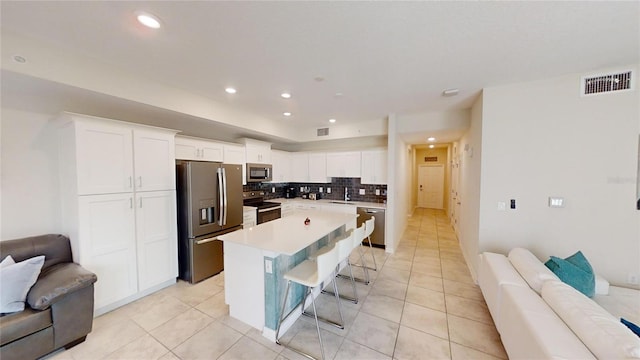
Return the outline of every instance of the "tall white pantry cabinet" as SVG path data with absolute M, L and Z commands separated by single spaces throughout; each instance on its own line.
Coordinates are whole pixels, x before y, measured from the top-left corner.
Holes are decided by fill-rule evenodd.
M 64 226 L 70 238 L 75 261 L 97 274 L 98 280 L 95 286 L 95 315 L 101 314 L 174 283 L 178 274 L 177 253 L 177 229 L 175 181 L 175 137 L 176 131 L 69 113 L 65 113 L 60 117 L 61 125 L 59 131 L 60 183 L 62 194 L 62 214 Z

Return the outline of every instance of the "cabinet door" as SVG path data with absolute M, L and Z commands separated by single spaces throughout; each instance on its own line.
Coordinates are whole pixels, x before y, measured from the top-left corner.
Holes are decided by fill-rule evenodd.
M 305 153 L 295 153 L 291 155 L 292 178 L 293 182 L 309 182 L 309 154 Z
M 200 154 L 199 160 L 206 161 L 219 162 L 223 162 L 223 145 L 219 143 L 204 141 L 199 142 Z
M 318 183 L 328 183 L 326 168 L 326 153 L 309 153 L 309 182 Z
M 134 130 L 135 187 L 137 191 L 149 191 L 168 190 L 175 189 L 175 150 L 174 135 L 170 133 L 151 131 L 153 130 Z
M 374 150 L 372 151 L 363 151 L 362 154 L 361 179 L 362 184 L 387 184 L 387 152 L 384 150 Z
M 77 258 L 80 265 L 95 273 L 99 280 L 95 285 L 95 308 L 99 308 L 109 305 L 133 295 L 137 292 L 137 273 L 134 210 L 134 199 L 132 193 L 120 194 L 79 196 L 78 229 L 78 241 L 80 252 Z
M 176 206 L 176 198 L 175 191 L 149 192 L 137 193 L 135 202 L 136 212 L 136 229 L 139 291 L 143 291 L 159 284 L 176 278 L 178 274 L 177 253 Z
M 272 182 L 279 183 L 288 182 L 292 179 L 291 172 L 291 157 L 289 153 L 282 151 L 272 151 L 273 178 Z
M 326 169 L 328 177 L 345 177 L 345 165 L 342 158 L 341 153 L 326 153 Z
M 247 143 L 245 149 L 246 147 L 246 157 L 248 163 L 252 163 L 271 164 L 272 159 L 271 158 L 271 150 L 270 145 L 257 144 L 251 143 Z
M 246 186 L 246 158 L 245 147 L 241 145 L 229 145 L 225 144 L 223 147 L 223 162 L 226 164 L 238 164 L 242 165 L 242 184 Z
M 133 157 L 132 132 L 130 128 L 116 125 L 78 122 L 76 130 L 76 144 L 78 195 L 85 195 L 115 193 L 133 191 Z
M 197 142 L 187 139 L 179 137 L 175 137 L 175 159 L 186 160 L 198 160 L 198 155 L 200 154 L 200 150 L 197 146 Z

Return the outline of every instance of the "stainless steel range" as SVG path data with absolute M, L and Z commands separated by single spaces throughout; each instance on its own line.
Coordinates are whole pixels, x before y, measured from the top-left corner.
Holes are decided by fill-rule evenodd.
M 265 191 L 250 191 L 248 192 L 243 192 L 243 206 L 252 206 L 257 208 L 257 224 L 259 224 L 278 219 L 281 217 L 281 204 L 276 202 L 272 202 L 264 201 Z

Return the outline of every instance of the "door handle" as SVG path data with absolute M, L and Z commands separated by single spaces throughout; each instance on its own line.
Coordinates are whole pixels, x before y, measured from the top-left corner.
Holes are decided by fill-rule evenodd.
M 213 238 L 209 238 L 201 240 L 196 241 L 196 245 L 200 245 L 204 244 L 218 240 L 218 238 L 216 237 L 211 237 Z
M 218 185 L 218 189 L 219 203 L 218 201 L 219 214 L 218 225 L 221 226 L 223 225 L 224 210 L 225 210 L 223 206 L 224 198 L 224 193 L 223 191 L 224 183 L 222 175 L 222 169 L 218 167 L 217 171 Z

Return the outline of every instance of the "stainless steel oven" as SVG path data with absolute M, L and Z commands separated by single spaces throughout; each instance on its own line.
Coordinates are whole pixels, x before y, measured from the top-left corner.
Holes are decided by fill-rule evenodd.
M 258 207 L 257 212 L 257 224 L 259 224 L 278 219 L 281 217 L 281 206 L 281 205 L 263 208 Z
M 261 224 L 270 221 L 278 219 L 281 217 L 281 204 L 276 202 L 272 202 L 264 201 L 265 191 L 249 191 L 247 192 L 243 192 L 243 205 L 248 206 L 257 207 L 257 224 Z

